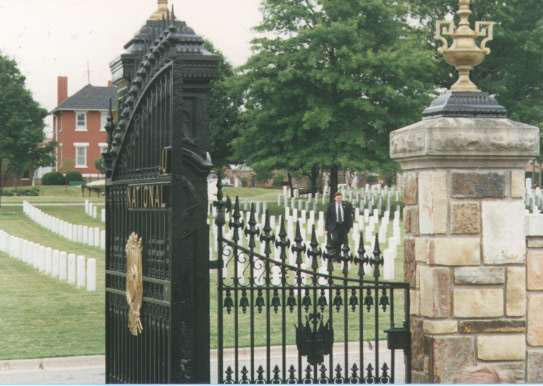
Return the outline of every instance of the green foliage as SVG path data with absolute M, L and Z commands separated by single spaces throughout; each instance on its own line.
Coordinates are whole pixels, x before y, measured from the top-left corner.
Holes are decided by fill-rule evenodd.
M 472 78 L 481 90 L 495 94 L 499 102 L 507 108 L 512 119 L 539 126 L 543 125 L 543 60 L 541 52 L 543 45 L 543 8 L 540 0 L 514 0 L 510 1 L 488 0 L 479 0 L 471 4 L 472 12 L 471 22 L 481 20 L 498 22 L 494 29 L 494 40 L 487 45 L 492 51 L 485 61 L 472 72 Z M 436 21 L 456 12 L 458 5 L 458 0 L 411 0 L 413 17 L 421 22 L 426 34 L 427 47 L 431 47 L 440 62 L 439 70 L 435 72 L 435 83 L 444 87 L 448 87 L 457 80 L 456 71 L 444 61 L 435 48 L 438 44 L 433 38 Z
M 72 182 L 84 182 L 84 178 L 83 177 L 79 171 L 71 171 L 67 173 L 66 174 L 65 178 L 66 184 L 72 184 Z
M 32 173 L 36 167 L 52 165 L 53 159 L 53 150 L 57 143 L 52 142 L 46 145 L 42 144 L 44 137 L 44 119 L 47 115 L 47 111 L 40 106 L 33 98 L 30 91 L 25 88 L 25 78 L 20 72 L 15 62 L 0 53 L 0 101 L 0 158 L 9 162 L 8 172 L 19 178 L 27 169 Z
M 285 179 L 284 175 L 280 174 L 278 174 L 274 176 L 272 182 L 273 180 L 272 185 L 274 187 L 282 187 L 283 185 L 284 179 Z
M 0 195 L 3 196 L 39 196 L 40 192 L 39 188 L 33 187 L 28 188 L 6 189 L 5 188 L 0 190 Z
M 104 162 L 104 159 L 101 157 L 95 161 L 95 166 L 98 171 L 102 174 L 106 174 L 106 170 Z
M 64 176 L 61 172 L 50 172 L 45 174 L 44 174 L 42 178 L 42 185 L 64 185 L 66 184 L 66 180 Z
M 265 182 L 269 180 L 273 177 L 273 173 L 271 170 L 267 169 L 262 169 L 264 170 L 255 170 L 256 175 L 255 176 L 256 181 L 259 182 Z
M 219 62 L 217 78 L 212 81 L 208 102 L 210 145 L 210 152 L 213 163 L 216 170 L 220 170 L 229 163 L 234 162 L 231 143 L 239 134 L 237 129 L 238 125 L 241 100 L 240 96 L 233 91 L 236 91 L 229 86 L 229 80 L 234 74 L 233 68 L 221 52 L 214 47 L 211 42 L 207 41 L 205 43 L 206 49 L 219 57 Z
M 328 169 L 334 166 L 355 169 L 378 169 L 391 162 L 388 155 L 389 132 L 419 119 L 421 111 L 429 102 L 435 64 L 433 55 L 420 39 L 420 33 L 409 26 L 406 20 L 407 10 L 402 1 L 369 0 L 312 0 L 302 1 L 280 0 L 266 0 L 262 2 L 263 22 L 257 29 L 266 36 L 253 41 L 253 55 L 231 83 L 244 97 L 244 110 L 240 126 L 240 136 L 234 143 L 238 157 L 254 168 L 281 169 L 301 172 L 307 175 L 315 165 Z

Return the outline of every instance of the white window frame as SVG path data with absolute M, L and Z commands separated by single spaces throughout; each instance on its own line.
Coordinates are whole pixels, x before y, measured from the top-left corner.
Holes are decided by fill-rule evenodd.
M 81 169 L 88 168 L 88 151 L 89 143 L 74 143 L 75 151 L 75 158 L 74 162 L 75 164 L 75 168 Z M 76 163 L 78 162 L 78 157 L 77 150 L 79 148 L 85 148 L 85 165 L 80 164 Z
M 88 127 L 87 129 L 88 124 L 87 111 L 75 111 L 75 131 L 80 131 L 80 132 L 84 131 L 88 131 Z M 84 126 L 82 127 L 81 128 L 78 124 L 78 114 L 84 114 Z
M 108 144 L 106 143 L 101 142 L 97 144 L 99 145 L 98 146 L 100 150 L 100 154 L 102 154 L 107 150 Z
M 101 111 L 103 112 L 99 113 L 101 114 L 101 118 L 100 122 L 101 128 L 100 126 L 100 131 L 105 132 L 105 127 L 107 123 L 108 112 Z

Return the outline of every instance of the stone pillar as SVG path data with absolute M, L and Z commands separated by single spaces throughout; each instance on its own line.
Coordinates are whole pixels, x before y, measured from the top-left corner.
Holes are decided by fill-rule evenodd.
M 526 321 L 526 253 L 523 198 L 524 188 L 524 167 L 529 159 L 538 155 L 540 129 L 507 119 L 500 109 L 487 107 L 497 103 L 485 93 L 446 93 L 427 109 L 423 121 L 393 132 L 390 139 L 391 157 L 400 163 L 403 171 L 401 182 L 404 190 L 405 258 L 405 277 L 411 287 L 411 313 L 413 382 L 451 383 L 459 372 L 472 366 L 484 364 L 503 370 L 511 370 L 519 381 L 525 381 Z M 459 103 L 463 109 L 454 110 Z

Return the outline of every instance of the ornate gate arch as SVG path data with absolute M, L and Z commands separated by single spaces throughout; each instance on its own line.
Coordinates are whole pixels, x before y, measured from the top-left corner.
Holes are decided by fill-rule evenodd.
M 206 101 L 210 78 L 214 77 L 217 59 L 203 48 L 203 40 L 183 22 L 175 20 L 173 12 L 167 20 L 150 20 L 125 47 L 128 51 L 111 64 L 114 81 L 119 90 L 118 119 L 114 124 L 111 109 L 107 126 L 109 150 L 103 155 L 107 171 L 106 206 L 106 383 L 209 383 L 209 287 L 207 205 L 207 176 L 211 167 L 207 151 L 208 139 Z M 128 328 L 130 314 L 132 329 Z

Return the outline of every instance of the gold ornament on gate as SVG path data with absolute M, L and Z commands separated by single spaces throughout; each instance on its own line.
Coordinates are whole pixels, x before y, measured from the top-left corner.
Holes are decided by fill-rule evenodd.
M 158 21 L 164 20 L 169 18 L 168 0 L 158 0 L 157 9 L 150 17 L 149 20 Z
M 129 309 L 128 320 L 128 328 L 132 335 L 137 336 L 142 332 L 143 328 L 140 318 L 140 310 L 142 305 L 143 295 L 143 282 L 142 263 L 143 247 L 141 238 L 139 238 L 137 234 L 133 232 L 128 239 L 125 249 L 127 256 L 126 294 Z
M 451 91 L 462 92 L 476 92 L 480 91 L 476 85 L 470 80 L 470 73 L 474 67 L 482 63 L 491 50 L 485 45 L 493 39 L 493 32 L 494 22 L 484 22 L 480 21 L 475 23 L 475 31 L 471 30 L 469 18 L 472 13 L 470 7 L 470 0 L 459 0 L 459 9 L 457 14 L 460 18 L 457 28 L 452 21 L 438 21 L 436 27 L 435 40 L 441 40 L 443 44 L 438 51 L 442 53 L 448 63 L 456 68 L 459 74 L 459 80 L 451 87 Z M 449 42 L 446 37 L 452 37 L 452 45 L 449 47 Z M 478 39 L 481 39 L 479 47 L 477 43 Z

